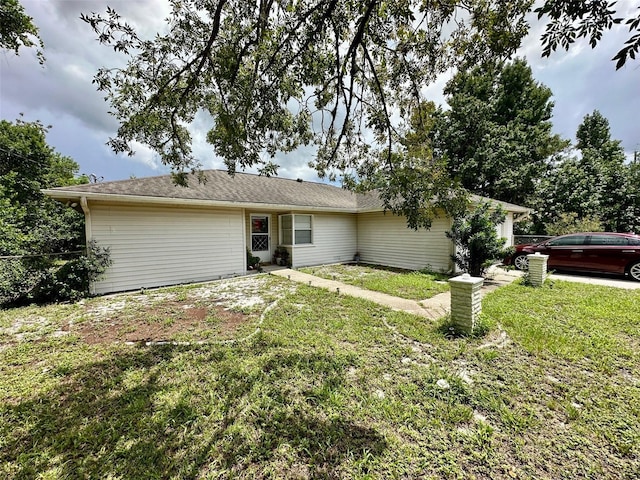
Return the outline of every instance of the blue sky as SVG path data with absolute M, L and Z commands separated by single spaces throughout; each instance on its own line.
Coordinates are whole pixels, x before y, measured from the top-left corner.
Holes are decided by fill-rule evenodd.
M 165 174 L 170 170 L 161 165 L 156 155 L 142 145 L 136 148 L 137 154 L 133 157 L 114 155 L 104 143 L 115 134 L 117 123 L 108 113 L 108 105 L 91 82 L 98 67 L 118 64 L 119 58 L 107 48 L 99 45 L 89 27 L 79 19 L 81 12 L 104 12 L 108 4 L 120 12 L 127 20 L 151 34 L 161 29 L 168 10 L 167 2 L 162 0 L 22 0 L 25 9 L 39 27 L 45 46 L 46 66 L 39 67 L 33 51 L 23 50 L 18 58 L 11 52 L 0 52 L 0 118 L 13 121 L 22 113 L 26 121 L 39 120 L 52 127 L 48 135 L 48 143 L 62 154 L 72 157 L 80 166 L 80 172 L 111 180 Z M 610 60 L 628 37 L 627 29 L 622 27 L 608 33 L 594 51 L 586 43 L 575 46 L 568 52 L 557 52 L 547 59 L 540 58 L 539 37 L 543 26 L 535 24 L 518 55 L 526 58 L 532 68 L 535 79 L 551 88 L 555 105 L 553 122 L 555 131 L 565 138 L 574 140 L 575 132 L 583 117 L 597 109 L 610 121 L 613 138 L 621 140 L 629 158 L 640 148 L 640 61 L 632 61 L 618 72 Z M 306 165 L 313 151 L 304 149 L 292 154 L 275 159 L 281 166 L 279 174 L 284 177 L 317 180 L 315 172 Z M 204 140 L 206 121 L 201 118 L 194 126 L 195 139 L 194 150 L 206 168 L 224 168 Z M 437 104 L 444 101 L 441 91 L 449 76 L 445 75 L 427 89 L 429 95 Z M 620 2 L 630 10 L 638 7 L 637 2 Z

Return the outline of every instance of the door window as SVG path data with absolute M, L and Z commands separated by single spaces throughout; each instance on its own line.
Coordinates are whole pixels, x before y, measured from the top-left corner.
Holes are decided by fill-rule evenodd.
M 269 216 L 251 216 L 251 250 L 255 252 L 269 251 Z

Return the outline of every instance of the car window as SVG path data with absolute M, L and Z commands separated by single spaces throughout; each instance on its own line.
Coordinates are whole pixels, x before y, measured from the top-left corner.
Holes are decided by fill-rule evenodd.
M 571 235 L 573 236 L 562 237 L 551 240 L 549 243 L 550 246 L 558 246 L 577 245 L 581 245 L 585 244 L 586 240 L 586 236 L 582 235 Z
M 593 245 L 618 245 L 616 246 L 625 245 L 629 245 L 629 240 L 625 237 L 610 235 L 592 235 L 590 242 Z
M 640 246 L 640 238 L 629 238 L 628 240 L 630 245 L 639 246 Z

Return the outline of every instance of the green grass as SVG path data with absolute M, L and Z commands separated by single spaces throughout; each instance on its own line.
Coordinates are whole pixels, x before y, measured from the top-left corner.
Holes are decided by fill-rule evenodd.
M 358 478 L 625 479 L 637 478 L 640 470 L 640 292 L 558 282 L 554 286 L 535 289 L 512 284 L 488 295 L 483 302 L 484 321 L 492 328 L 485 338 L 446 338 L 442 325 L 360 300 L 305 286 L 292 290 L 267 312 L 259 334 L 234 344 L 144 346 L 119 344 L 86 345 L 74 336 L 56 338 L 51 333 L 70 316 L 83 314 L 83 307 L 73 304 L 0 311 L 0 478 L 242 478 Z M 23 318 L 31 319 L 30 336 L 18 342 L 10 328 Z M 265 294 L 288 285 L 287 281 L 270 277 L 261 287 Z M 106 299 L 93 299 L 87 303 L 94 308 Z
M 338 264 L 325 266 L 304 268 L 300 271 L 323 278 L 334 280 L 366 289 L 380 292 L 399 297 L 418 301 L 427 299 L 449 290 L 449 286 L 447 282 L 448 277 L 438 273 L 418 271 L 406 271 L 395 269 L 362 265 L 345 265 Z

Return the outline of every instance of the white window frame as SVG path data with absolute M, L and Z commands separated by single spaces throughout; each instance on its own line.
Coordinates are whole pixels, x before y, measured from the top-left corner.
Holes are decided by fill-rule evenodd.
M 293 247 L 298 246 L 306 246 L 313 245 L 314 235 L 314 216 L 311 214 L 284 214 L 278 216 L 279 240 L 279 244 L 283 246 Z M 310 242 L 300 243 L 296 243 L 296 217 L 303 216 L 309 217 L 309 229 L 304 229 L 304 231 L 310 231 Z M 282 221 L 283 217 L 291 217 L 291 243 L 284 243 L 283 224 L 284 222 Z

